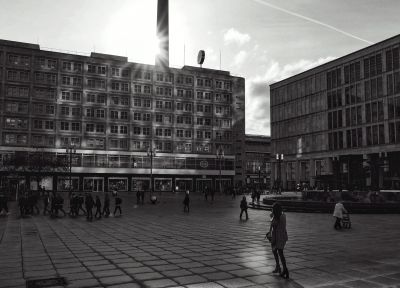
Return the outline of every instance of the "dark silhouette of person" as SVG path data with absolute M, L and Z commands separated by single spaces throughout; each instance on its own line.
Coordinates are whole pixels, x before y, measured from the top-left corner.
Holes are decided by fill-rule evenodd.
M 94 201 L 92 195 L 89 193 L 87 193 L 85 199 L 86 212 L 87 220 L 92 221 L 93 217 L 93 212 L 92 210 L 94 205 Z
M 143 205 L 144 204 L 145 192 L 143 189 L 140 193 L 141 199 L 141 204 Z
M 204 195 L 206 202 L 208 199 L 208 189 L 207 185 L 204 189 Z
M 139 205 L 141 201 L 141 193 L 139 189 L 136 193 L 137 206 L 138 205 Z
M 185 194 L 185 197 L 183 201 L 184 207 L 184 212 L 190 213 L 189 212 L 189 206 L 190 202 L 189 195 L 189 190 L 187 190 Z
M 281 277 L 288 279 L 289 277 L 289 272 L 286 265 L 286 260 L 283 251 L 288 238 L 286 227 L 286 216 L 283 212 L 280 204 L 276 202 L 273 204 L 272 211 L 272 218 L 269 233 L 271 236 L 271 246 L 272 250 L 276 263 L 275 271 L 274 269 L 272 273 L 279 273 Z M 282 272 L 280 266 L 279 262 L 280 258 L 283 268 Z
M 0 195 L 0 215 L 4 209 L 5 213 L 6 216 L 9 215 L 9 211 L 7 203 L 8 199 L 6 193 L 2 191 Z
M 57 210 L 56 214 L 58 214 L 58 211 L 61 211 L 63 214 L 64 217 L 66 214 L 65 210 L 63 209 L 64 199 L 60 194 L 56 194 L 55 200 L 56 202 L 56 212 Z
M 240 214 L 240 219 L 241 221 L 243 212 L 245 212 L 246 216 L 246 220 L 248 220 L 248 214 L 247 210 L 248 208 L 247 201 L 245 196 L 243 196 L 243 197 L 240 204 L 241 211 Z
M 121 204 L 122 204 L 122 200 L 119 195 L 115 192 L 115 202 L 114 217 L 116 216 L 116 212 L 118 211 L 120 212 L 120 216 L 122 215 Z
M 43 204 L 44 206 L 43 211 L 43 215 L 47 215 L 45 214 L 48 213 L 50 214 L 51 212 L 48 206 L 49 206 L 50 202 L 50 199 L 49 192 L 44 192 L 43 199 Z
M 96 199 L 95 203 L 96 209 L 95 218 L 96 218 L 100 219 L 102 215 L 101 210 L 101 203 L 100 199 L 98 195 L 96 195 Z
M 21 194 L 18 199 L 18 203 L 20 212 L 20 217 L 24 217 L 25 215 L 25 205 L 26 199 L 25 194 Z
M 84 216 L 85 215 L 87 214 L 87 213 L 83 207 L 84 202 L 85 198 L 83 195 L 84 194 L 79 194 L 77 204 L 78 206 L 77 213 L 79 217 L 79 211 L 82 211 Z
M 110 197 L 108 192 L 106 192 L 104 198 L 103 214 L 105 217 L 109 217 L 110 213 Z

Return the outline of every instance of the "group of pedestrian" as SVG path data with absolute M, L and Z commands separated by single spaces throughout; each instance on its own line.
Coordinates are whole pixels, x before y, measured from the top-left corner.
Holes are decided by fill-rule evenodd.
M 52 217 L 66 216 L 67 214 L 71 217 L 76 217 L 81 215 L 81 211 L 86 217 L 88 221 L 93 221 L 93 209 L 96 208 L 94 218 L 99 219 L 110 216 L 110 196 L 107 191 L 104 195 L 103 204 L 99 195 L 96 195 L 94 199 L 91 193 L 71 193 L 69 197 L 69 210 L 67 213 L 64 209 L 64 199 L 62 195 L 54 191 L 50 192 L 43 190 L 42 192 L 43 206 L 43 215 L 49 215 Z M 40 214 L 38 202 L 40 197 L 38 191 L 31 191 L 29 192 L 25 192 L 20 195 L 18 199 L 18 204 L 20 212 L 20 216 L 24 217 L 28 215 Z M 121 207 L 122 201 L 121 197 L 114 191 L 113 195 L 115 199 L 115 203 L 114 216 L 116 216 L 119 211 L 119 216 L 123 215 Z

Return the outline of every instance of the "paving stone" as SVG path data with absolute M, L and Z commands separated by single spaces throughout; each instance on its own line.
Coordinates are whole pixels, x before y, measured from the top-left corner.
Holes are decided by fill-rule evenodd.
M 206 281 L 207 279 L 203 277 L 196 275 L 189 275 L 191 276 L 186 276 L 173 278 L 173 280 L 182 285 L 187 284 L 200 283 Z
M 154 288 L 168 287 L 171 286 L 178 284 L 170 279 L 163 278 L 165 279 L 162 279 L 146 281 L 144 283 L 147 287 Z
M 133 275 L 132 275 L 135 279 L 139 281 L 150 280 L 163 278 L 165 277 L 161 274 L 157 272 L 150 272 L 148 273 L 140 273 Z
M 113 270 L 109 270 L 95 271 L 93 273 L 96 278 L 100 278 L 112 276 L 116 276 L 125 274 L 122 270 L 114 269 Z
M 69 282 L 67 286 L 69 288 L 80 288 L 93 287 L 100 284 L 99 283 L 96 279 L 83 279 L 81 280 L 74 280 Z
M 104 285 L 113 285 L 126 283 L 134 281 L 133 280 L 133 279 L 127 275 L 118 275 L 120 276 L 116 276 L 101 278 L 99 278 L 99 281 Z
M 253 284 L 255 284 L 250 281 L 245 279 L 239 278 L 232 278 L 234 279 L 223 280 L 217 281 L 217 282 L 225 287 L 234 288 L 244 287 L 249 286 Z
M 214 282 L 203 282 L 205 283 L 192 284 L 185 286 L 188 288 L 222 288 L 224 287 L 219 284 Z
M 210 280 L 216 280 L 227 279 L 234 278 L 234 276 L 228 273 L 224 272 L 217 272 L 213 273 L 208 273 L 201 275 Z

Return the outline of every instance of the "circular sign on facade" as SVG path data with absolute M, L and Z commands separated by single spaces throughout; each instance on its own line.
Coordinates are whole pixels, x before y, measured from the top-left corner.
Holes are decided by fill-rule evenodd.
M 202 160 L 200 163 L 200 166 L 203 168 L 207 168 L 208 166 L 208 162 L 206 160 Z

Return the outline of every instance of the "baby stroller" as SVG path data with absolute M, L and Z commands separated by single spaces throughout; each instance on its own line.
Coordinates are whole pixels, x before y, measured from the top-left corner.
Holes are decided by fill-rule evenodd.
M 351 222 L 350 218 L 349 213 L 343 213 L 342 224 L 343 228 L 350 229 L 351 227 Z

